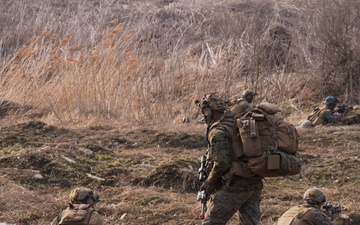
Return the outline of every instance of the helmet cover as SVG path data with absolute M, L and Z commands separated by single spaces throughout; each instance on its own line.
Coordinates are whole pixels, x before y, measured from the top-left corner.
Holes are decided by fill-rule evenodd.
M 78 187 L 80 188 L 75 188 L 75 189 L 71 191 L 70 196 L 70 201 L 74 203 L 75 202 L 82 202 L 86 203 L 89 198 L 92 199 L 93 202 L 97 202 L 99 200 L 99 196 L 95 194 L 94 193 L 91 189 L 84 187 Z
M 307 201 L 319 203 L 323 203 L 326 202 L 326 198 L 324 194 L 320 189 L 316 188 L 309 188 L 304 194 L 304 195 L 303 199 Z
M 249 95 L 255 96 L 258 94 L 253 91 L 253 90 L 247 89 L 243 91 L 242 96 L 244 98 L 245 98 Z
M 325 98 L 323 102 L 324 104 L 328 105 L 333 104 L 337 104 L 339 101 L 339 99 L 333 96 L 329 96 Z
M 202 113 L 204 113 L 206 109 L 211 109 L 211 110 L 223 112 L 228 109 L 228 101 L 221 95 L 217 93 L 212 93 L 204 96 L 202 101 L 199 105 L 201 109 Z

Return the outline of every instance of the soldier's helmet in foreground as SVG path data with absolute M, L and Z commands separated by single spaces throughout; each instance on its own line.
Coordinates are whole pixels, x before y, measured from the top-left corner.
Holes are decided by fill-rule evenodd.
M 308 202 L 313 203 L 321 204 L 325 202 L 326 202 L 326 198 L 324 194 L 320 189 L 316 188 L 309 188 L 304 194 L 304 195 L 303 199 Z
M 78 187 L 71 191 L 70 196 L 70 202 L 73 203 L 80 204 L 78 203 L 90 204 L 94 204 L 99 201 L 99 196 L 94 193 L 91 189 L 84 187 Z
M 223 96 L 218 93 L 212 93 L 208 95 L 205 95 L 201 102 L 198 103 L 203 114 L 206 109 L 210 109 L 216 111 L 223 112 L 228 109 L 228 102 Z
M 253 91 L 253 90 L 247 89 L 243 91 L 242 96 L 244 98 L 245 98 L 249 95 L 255 96 L 258 94 Z
M 324 99 L 323 103 L 327 105 L 333 104 L 337 104 L 339 101 L 339 99 L 333 96 L 328 96 Z

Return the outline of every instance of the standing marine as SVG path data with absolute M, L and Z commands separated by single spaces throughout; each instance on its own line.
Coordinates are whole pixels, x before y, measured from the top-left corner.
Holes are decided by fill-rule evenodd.
M 207 196 L 213 195 L 208 205 L 202 225 L 207 225 L 214 224 L 219 225 L 227 223 L 236 212 L 239 217 L 239 225 L 258 225 L 260 218 L 260 202 L 263 185 L 262 178 L 244 170 L 243 175 L 237 174 L 228 175 L 233 162 L 238 161 L 246 163 L 236 126 L 234 114 L 229 110 L 227 102 L 224 97 L 217 93 L 212 93 L 205 96 L 199 104 L 202 113 L 207 124 L 207 140 L 208 144 L 206 173 L 207 178 L 200 188 L 200 190 L 204 190 Z

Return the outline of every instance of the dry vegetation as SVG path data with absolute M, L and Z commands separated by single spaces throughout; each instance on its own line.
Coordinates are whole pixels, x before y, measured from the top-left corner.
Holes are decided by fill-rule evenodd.
M 198 119 L 198 114 L 193 101 L 214 89 L 230 97 L 238 97 L 244 88 L 250 88 L 259 93 L 257 102 L 264 100 L 278 104 L 289 121 L 294 121 L 304 117 L 323 97 L 330 94 L 340 97 L 342 104 L 360 104 L 360 76 L 360 2 L 356 0 L 280 0 L 244 0 L 240 1 L 190 0 L 148 0 L 120 1 L 72 0 L 20 1 L 2 0 L 0 11 L 0 116 L 2 124 L 0 131 L 0 221 L 21 225 L 48 224 L 66 203 L 69 189 L 84 184 L 98 191 L 102 200 L 97 206 L 108 224 L 200 224 L 198 217 L 200 206 L 195 200 L 198 159 L 206 151 L 203 140 L 204 126 L 192 123 L 180 124 L 183 118 Z M 302 194 L 310 185 L 324 188 L 329 200 L 348 206 L 352 210 L 359 210 L 359 126 L 299 130 L 301 137 L 301 152 L 305 163 L 301 175 L 291 177 L 266 179 L 262 205 L 262 225 L 271 224 L 287 207 L 300 203 Z M 91 174 L 106 180 L 95 180 L 85 174 Z M 38 180 L 32 176 L 38 173 L 44 177 Z M 230 224 L 237 223 L 234 217 Z M 76 160 L 73 165 L 68 159 Z M 85 150 L 92 150 L 89 156 Z
M 334 0 L 323 2 L 307 0 L 295 1 L 248 0 L 244 1 L 108 1 L 52 1 L 36 2 L 4 1 L 0 20 L 1 93 L 2 99 L 33 107 L 28 113 L 29 117 L 41 115 L 50 123 L 76 124 L 103 119 L 118 122 L 128 121 L 133 124 L 170 122 L 184 116 L 193 117 L 193 100 L 212 90 L 220 91 L 229 96 L 236 96 L 245 88 L 251 88 L 260 93 L 259 99 L 287 105 L 295 102 L 297 110 L 305 110 L 309 101 L 318 101 L 328 94 L 339 96 L 344 104 L 358 104 L 360 57 L 359 53 L 360 3 L 355 0 L 348 1 Z
M 107 224 L 187 224 L 199 225 L 200 202 L 196 202 L 196 193 L 198 189 L 197 172 L 200 157 L 205 151 L 203 132 L 205 126 L 196 124 L 178 125 L 172 128 L 141 128 L 127 130 L 104 126 L 97 126 L 84 129 L 61 129 L 41 122 L 31 121 L 10 126 L 3 126 L 0 130 L 1 135 L 0 142 L 2 148 L 0 152 L 0 185 L 1 207 L 0 220 L 19 225 L 48 224 L 67 203 L 70 189 L 79 186 L 91 187 L 100 194 L 101 200 L 96 207 L 104 217 Z M 301 174 L 289 177 L 269 178 L 264 180 L 265 186 L 261 204 L 262 216 L 261 225 L 271 225 L 288 207 L 301 203 L 303 192 L 310 187 L 321 187 L 325 192 L 329 202 L 346 206 L 351 212 L 360 210 L 359 198 L 360 194 L 358 188 L 360 180 L 358 167 L 359 163 L 360 129 L 358 125 L 299 130 L 301 137 L 300 152 L 304 162 Z M 229 224 L 237 224 L 235 216 Z M 35 174 L 41 174 L 43 179 L 35 178 Z M 89 177 L 88 173 L 98 178 Z

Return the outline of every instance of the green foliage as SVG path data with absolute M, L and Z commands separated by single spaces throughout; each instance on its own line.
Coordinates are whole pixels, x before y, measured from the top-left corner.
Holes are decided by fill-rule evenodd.
M 2 148 L 0 151 L 0 153 L 5 154 L 12 154 L 14 152 L 12 148 L 8 147 L 4 147 L 6 148 Z

